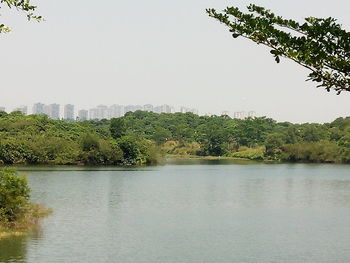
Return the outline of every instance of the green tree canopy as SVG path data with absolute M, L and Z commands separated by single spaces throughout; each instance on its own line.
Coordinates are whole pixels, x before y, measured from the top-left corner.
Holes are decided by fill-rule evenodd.
M 110 122 L 110 131 L 111 135 L 114 139 L 118 139 L 125 135 L 126 131 L 126 126 L 124 120 L 125 119 L 119 118 L 112 118 Z
M 30 0 L 0 0 L 0 9 L 6 7 L 12 9 L 14 8 L 25 13 L 28 19 L 29 20 L 33 19 L 39 21 L 43 19 L 41 16 L 38 16 L 34 14 L 34 12 L 38 6 L 32 5 Z M 10 27 L 9 27 L 4 24 L 0 23 L 0 33 L 7 33 L 11 31 Z
M 262 7 L 252 4 L 247 7 L 248 13 L 242 12 L 238 7 L 228 7 L 222 12 L 218 12 L 214 9 L 207 9 L 208 14 L 228 27 L 234 38 L 243 37 L 251 40 L 259 44 L 263 44 L 271 49 L 270 53 L 273 55 L 278 64 L 280 61 L 280 57 L 288 58 L 311 71 L 307 78 L 318 83 L 318 87 L 322 87 L 329 91 L 334 90 L 339 94 L 343 91 L 350 91 L 350 32 L 345 31 L 337 21 L 333 18 L 321 18 L 309 17 L 302 23 L 289 19 L 285 19 Z

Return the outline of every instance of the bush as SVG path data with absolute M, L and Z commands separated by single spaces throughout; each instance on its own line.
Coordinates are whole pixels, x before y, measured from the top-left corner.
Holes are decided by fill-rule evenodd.
M 80 160 L 84 163 L 93 165 L 104 164 L 102 165 L 115 164 L 120 163 L 123 155 L 122 151 L 116 143 L 112 141 L 105 140 L 100 138 L 94 134 L 86 134 L 82 139 L 81 148 L 82 146 L 82 151 L 80 155 Z
M 159 156 L 159 149 L 152 141 L 140 139 L 130 136 L 123 136 L 117 141 L 119 146 L 123 153 L 123 157 L 122 162 L 125 165 L 136 165 L 149 164 L 153 164 L 157 163 Z
M 0 172 L 0 222 L 12 222 L 17 220 L 22 217 L 25 213 L 29 206 L 29 198 L 30 190 L 26 178 L 22 176 L 18 176 L 14 169 L 1 169 Z
M 319 142 L 305 142 L 287 145 L 283 145 L 283 154 L 282 159 L 289 161 L 296 161 L 313 162 L 317 163 L 319 162 L 336 163 L 342 161 L 341 156 L 341 148 L 335 142 L 329 141 L 324 140 Z
M 118 140 L 118 144 L 123 153 L 123 163 L 127 165 L 131 165 L 140 164 L 144 163 L 143 157 L 140 148 L 136 139 L 130 136 L 124 136 Z

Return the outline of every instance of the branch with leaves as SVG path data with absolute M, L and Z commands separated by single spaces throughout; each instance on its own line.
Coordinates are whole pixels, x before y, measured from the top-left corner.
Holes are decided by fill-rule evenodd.
M 344 91 L 350 91 L 350 33 L 343 29 L 334 18 L 321 18 L 309 17 L 302 23 L 289 19 L 285 19 L 262 7 L 252 4 L 247 7 L 248 11 L 246 14 L 236 7 L 228 7 L 222 12 L 218 12 L 214 9 L 206 9 L 209 16 L 216 19 L 228 27 L 234 38 L 242 37 L 264 45 L 270 48 L 270 52 L 274 57 L 276 62 L 280 63 L 280 57 L 284 57 L 290 59 L 311 71 L 307 79 L 318 83 L 317 87 L 322 87 L 329 91 L 334 90 L 339 94 Z
M 29 0 L 0 0 L 0 9 L 4 7 L 8 7 L 10 9 L 17 9 L 17 10 L 25 13 L 29 21 L 30 20 L 35 20 L 40 21 L 44 19 L 40 16 L 35 15 L 34 12 L 36 10 L 37 6 L 31 4 Z M 0 24 L 0 33 L 7 33 L 11 31 L 11 28 L 7 26 L 4 24 Z

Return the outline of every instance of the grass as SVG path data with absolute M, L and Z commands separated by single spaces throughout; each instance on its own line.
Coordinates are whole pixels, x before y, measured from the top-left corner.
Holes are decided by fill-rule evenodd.
M 43 207 L 42 205 L 36 204 L 31 203 L 23 214 L 18 220 L 11 222 L 6 222 L 0 221 L 0 239 L 5 238 L 17 236 L 21 236 L 25 235 L 29 232 L 37 228 L 40 219 L 49 215 L 53 212 L 52 211 Z
M 230 153 L 230 155 L 228 156 L 235 158 L 241 158 L 253 160 L 263 160 L 265 159 L 264 155 L 265 151 L 265 147 L 261 146 L 259 147 L 252 148 L 244 147 L 240 147 L 238 151 L 236 152 Z

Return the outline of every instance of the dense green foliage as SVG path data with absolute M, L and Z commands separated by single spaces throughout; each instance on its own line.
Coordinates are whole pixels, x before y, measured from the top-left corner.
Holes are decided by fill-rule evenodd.
M 29 20 L 33 19 L 38 21 L 42 20 L 42 17 L 40 16 L 35 15 L 34 12 L 35 11 L 37 7 L 34 5 L 32 5 L 30 0 L 0 0 L 0 9 L 4 7 L 12 8 L 25 13 L 28 19 Z M 9 27 L 4 24 L 0 24 L 0 33 L 7 33 L 11 31 Z
M 114 126 L 115 120 L 109 121 L 104 120 L 100 121 L 72 122 L 67 122 L 49 119 L 46 115 L 36 115 L 24 116 L 19 112 L 15 112 L 8 114 L 2 112 L 0 115 L 0 163 L 7 164 L 74 164 L 107 165 L 126 164 L 131 165 L 149 163 L 155 162 L 156 156 L 152 142 L 148 141 L 134 133 L 125 134 L 118 131 L 118 135 Z
M 4 168 L 0 168 L 0 238 L 7 237 L 22 231 L 27 231 L 35 227 L 39 219 L 51 213 L 51 211 L 42 207 L 41 205 L 32 203 L 30 201 L 30 191 L 26 177 L 17 173 L 14 169 Z
M 121 118 L 112 118 L 110 122 L 110 129 L 111 135 L 114 139 L 118 139 L 125 135 L 126 133 L 126 127 L 123 119 Z
M 28 208 L 29 202 L 29 195 L 30 191 L 27 182 L 26 178 L 22 176 L 16 176 L 16 172 L 11 169 L 0 169 L 0 222 L 12 222 L 17 220 L 22 217 L 25 212 Z
M 155 163 L 160 153 L 169 156 L 223 156 L 239 158 L 314 162 L 350 162 L 350 118 L 339 118 L 332 123 L 320 124 L 315 123 L 295 124 L 287 122 L 279 123 L 267 117 L 249 118 L 243 120 L 233 119 L 227 116 L 200 116 L 190 113 L 160 114 L 148 112 L 139 111 L 127 113 L 123 118 L 108 120 L 76 122 L 66 122 L 58 120 L 52 120 L 43 115 L 35 115 L 25 116 L 18 112 L 8 114 L 0 113 L 0 163 L 7 164 L 79 164 L 102 165 L 129 165 Z
M 228 27 L 234 38 L 243 37 L 271 48 L 271 53 L 275 58 L 276 62 L 280 63 L 280 57 L 285 57 L 290 59 L 302 66 L 310 70 L 309 79 L 318 83 L 318 87 L 324 87 L 327 91 L 334 90 L 339 94 L 343 91 L 350 91 L 350 33 L 345 30 L 338 24 L 334 18 L 319 18 L 311 17 L 305 18 L 305 22 L 301 23 L 290 19 L 285 19 L 262 7 L 253 4 L 248 6 L 249 13 L 245 13 L 236 7 L 228 7 L 221 13 L 213 9 L 207 9 L 209 15 Z
M 228 156 L 240 158 L 314 162 L 350 162 L 350 118 L 339 118 L 332 123 L 320 124 L 315 123 L 295 124 L 287 122 L 279 123 L 267 117 L 249 118 L 243 120 L 233 119 L 227 116 L 200 116 L 189 113 L 159 114 L 140 111 L 128 114 L 123 119 L 128 131 L 131 131 L 148 140 L 152 140 L 162 147 L 165 154 L 181 156 L 191 155 L 208 156 Z

